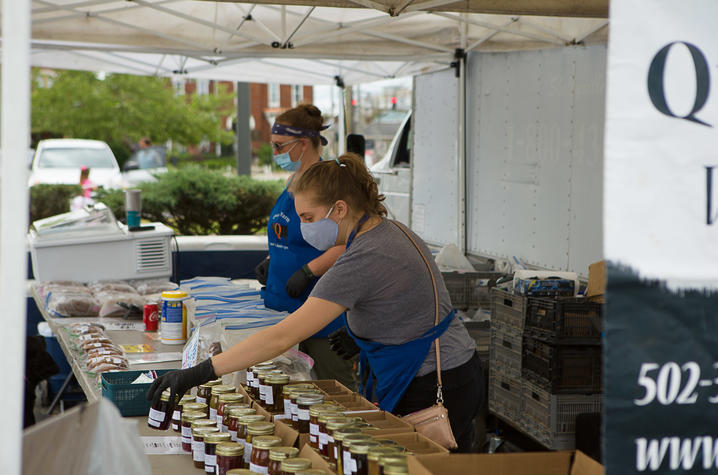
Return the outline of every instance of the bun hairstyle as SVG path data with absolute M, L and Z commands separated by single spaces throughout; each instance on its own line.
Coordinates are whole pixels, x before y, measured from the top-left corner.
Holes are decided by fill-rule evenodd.
M 301 104 L 282 113 L 276 117 L 275 121 L 282 124 L 299 128 L 311 130 L 321 131 L 324 123 L 321 111 L 315 106 L 311 104 Z M 312 143 L 314 147 L 318 149 L 321 144 L 320 137 L 307 137 Z
M 387 216 L 387 210 L 382 203 L 386 197 L 378 192 L 378 185 L 360 157 L 353 153 L 345 153 L 335 160 L 321 161 L 316 163 L 304 172 L 296 184 L 295 193 L 310 191 L 314 192 L 315 200 L 320 204 L 330 206 L 339 200 L 343 200 L 354 210 L 380 216 Z

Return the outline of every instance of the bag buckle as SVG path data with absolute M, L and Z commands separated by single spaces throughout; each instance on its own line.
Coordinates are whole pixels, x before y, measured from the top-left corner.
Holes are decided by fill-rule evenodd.
M 442 386 L 441 385 L 437 385 L 437 391 L 436 398 L 437 404 L 443 404 L 444 401 L 443 398 Z

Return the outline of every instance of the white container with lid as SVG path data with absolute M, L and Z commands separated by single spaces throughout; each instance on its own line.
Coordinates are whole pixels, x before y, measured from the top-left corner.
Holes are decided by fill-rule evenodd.
M 186 292 L 179 290 L 162 292 L 161 297 L 161 308 L 160 333 L 161 343 L 169 345 L 182 344 L 186 343 L 188 326 L 187 303 L 190 298 Z

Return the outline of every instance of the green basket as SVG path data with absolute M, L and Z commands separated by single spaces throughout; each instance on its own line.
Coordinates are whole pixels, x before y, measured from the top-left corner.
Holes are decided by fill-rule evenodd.
M 140 375 L 149 371 L 136 371 L 106 372 L 101 374 L 102 397 L 111 400 L 118 408 L 122 416 L 126 417 L 135 416 L 144 416 L 148 415 L 151 405 L 151 401 L 146 401 L 146 395 L 151 383 L 137 384 L 131 384 Z M 155 370 L 159 376 L 171 370 Z

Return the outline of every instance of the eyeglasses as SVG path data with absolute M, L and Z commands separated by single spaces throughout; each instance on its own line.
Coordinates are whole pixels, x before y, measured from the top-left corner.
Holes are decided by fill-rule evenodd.
M 278 151 L 284 147 L 293 143 L 295 143 L 301 140 L 301 138 L 297 138 L 297 139 L 292 140 L 282 143 L 270 142 L 272 146 L 275 151 Z

